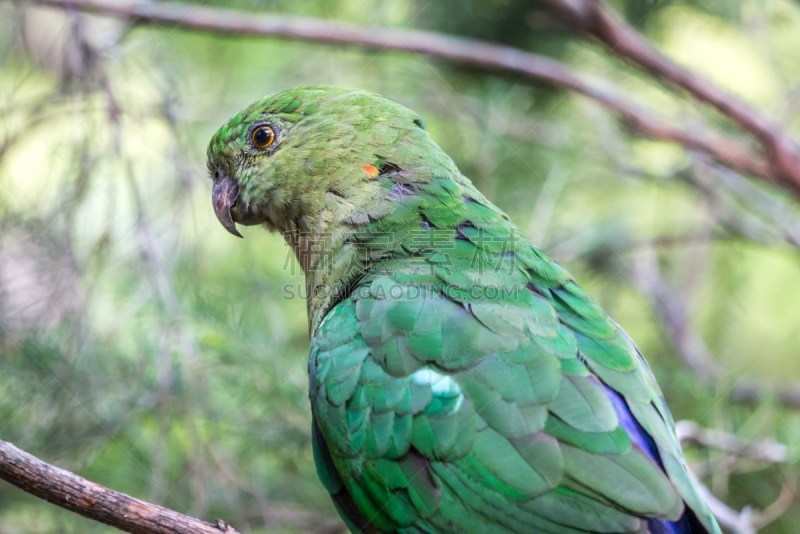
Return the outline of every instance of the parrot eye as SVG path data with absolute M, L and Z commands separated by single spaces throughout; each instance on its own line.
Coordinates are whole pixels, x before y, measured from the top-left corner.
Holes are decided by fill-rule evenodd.
M 252 130 L 250 137 L 251 142 L 253 146 L 258 149 L 265 149 L 272 145 L 276 138 L 275 132 L 272 126 L 268 125 L 260 125 Z

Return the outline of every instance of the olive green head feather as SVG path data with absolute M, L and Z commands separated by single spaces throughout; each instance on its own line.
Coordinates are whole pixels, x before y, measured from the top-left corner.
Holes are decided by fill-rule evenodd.
M 215 211 L 222 224 L 232 233 L 239 235 L 234 223 L 248 225 L 261 224 L 278 231 L 324 231 L 339 218 L 371 200 L 374 189 L 370 184 L 376 177 L 382 161 L 392 161 L 400 166 L 417 167 L 430 160 L 429 154 L 441 152 L 426 133 L 418 116 L 403 106 L 372 93 L 335 87 L 317 86 L 295 88 L 263 98 L 236 115 L 216 132 L 208 147 L 208 165 L 214 185 L 213 198 Z

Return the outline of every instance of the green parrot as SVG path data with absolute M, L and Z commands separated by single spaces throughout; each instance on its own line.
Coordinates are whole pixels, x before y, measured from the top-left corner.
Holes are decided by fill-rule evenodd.
M 207 150 L 214 211 L 224 227 L 237 236 L 236 224 L 263 226 L 283 234 L 305 273 L 311 346 L 308 365 L 314 459 L 319 476 L 346 524 L 354 532 L 716 533 L 721 532 L 684 460 L 672 418 L 651 370 L 629 337 L 575 282 L 567 271 L 531 244 L 501 210 L 484 197 L 428 135 L 422 120 L 411 110 L 373 93 L 334 87 L 297 87 L 260 99 L 216 131 Z

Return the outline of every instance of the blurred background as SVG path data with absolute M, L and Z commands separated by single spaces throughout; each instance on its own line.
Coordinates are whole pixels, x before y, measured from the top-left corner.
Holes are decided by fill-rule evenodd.
M 265 94 L 300 84 L 334 84 L 377 91 L 420 112 L 432 135 L 487 196 L 507 212 L 535 243 L 564 264 L 636 341 L 652 365 L 676 419 L 692 421 L 735 447 L 695 444 L 692 423 L 681 426 L 690 463 L 709 489 L 733 510 L 752 510 L 755 530 L 767 533 L 798 532 L 800 505 L 794 497 L 800 446 L 800 215 L 796 196 L 740 175 L 676 145 L 644 139 L 628 130 L 598 103 L 542 83 L 468 71 L 428 57 L 271 39 L 191 32 L 157 24 L 134 25 L 120 19 L 0 1 L 0 438 L 106 486 L 206 519 L 223 518 L 242 532 L 341 532 L 341 525 L 312 467 L 306 364 L 309 346 L 305 305 L 291 289 L 303 285 L 302 274 L 281 238 L 256 227 L 240 228 L 247 239 L 236 240 L 218 224 L 211 208 L 204 149 L 212 133 L 235 112 Z M 775 118 L 788 131 L 800 136 L 800 4 L 786 0 L 617 0 L 612 5 L 663 52 Z M 614 83 L 684 128 L 702 124 L 747 142 L 726 119 L 629 65 L 598 44 L 562 26 L 547 11 L 526 0 L 468 0 L 464 2 L 348 0 L 212 1 L 201 4 L 471 36 L 543 54 Z M 86 520 L 0 483 L 0 533 L 111 532 L 110 528 Z

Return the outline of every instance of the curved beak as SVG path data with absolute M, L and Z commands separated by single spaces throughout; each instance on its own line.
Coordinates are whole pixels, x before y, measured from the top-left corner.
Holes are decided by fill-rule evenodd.
M 224 228 L 234 235 L 243 238 L 238 230 L 232 217 L 231 210 L 238 200 L 239 194 L 239 185 L 235 180 L 225 175 L 221 180 L 214 182 L 212 190 L 212 202 L 216 216 Z

